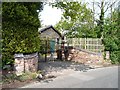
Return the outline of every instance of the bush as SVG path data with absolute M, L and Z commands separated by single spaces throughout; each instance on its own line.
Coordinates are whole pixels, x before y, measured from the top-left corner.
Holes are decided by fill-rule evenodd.
M 117 7 L 112 13 L 112 17 L 108 17 L 105 19 L 104 26 L 104 33 L 103 31 L 104 35 L 104 39 L 103 39 L 105 47 L 105 50 L 110 51 L 110 58 L 113 64 L 117 64 L 120 63 L 120 28 L 119 30 L 120 27 L 119 22 L 120 24 L 119 18 L 120 14 L 119 16 L 120 13 Z
M 17 53 L 31 53 L 38 52 L 40 48 L 40 40 L 38 34 L 38 27 L 40 27 L 40 23 L 38 17 L 38 12 L 37 14 L 36 10 L 41 8 L 42 10 L 42 1 L 41 3 L 33 2 L 4 2 L 2 5 L 2 38 L 2 67 L 7 64 L 13 64 L 14 62 L 14 54 Z
M 37 73 L 33 73 L 27 72 L 25 73 L 21 74 L 23 75 L 17 76 L 16 74 L 12 73 L 4 75 L 2 75 L 2 81 L 0 81 L 1 82 L 6 83 L 10 83 L 16 81 L 16 80 L 24 82 L 23 81 L 29 80 L 36 79 Z
M 112 64 L 119 64 L 120 62 L 120 51 L 112 51 L 110 55 L 111 60 Z

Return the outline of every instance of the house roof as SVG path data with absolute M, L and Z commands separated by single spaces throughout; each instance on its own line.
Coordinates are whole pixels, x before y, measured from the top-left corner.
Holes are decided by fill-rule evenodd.
M 52 30 L 60 36 L 58 37 L 62 37 L 61 33 L 55 29 L 51 24 L 50 26 L 46 26 L 46 27 L 39 28 L 38 32 L 41 34 L 47 31 L 48 30 Z

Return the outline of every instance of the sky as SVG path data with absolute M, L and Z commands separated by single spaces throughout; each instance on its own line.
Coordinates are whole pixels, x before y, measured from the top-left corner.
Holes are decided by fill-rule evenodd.
M 53 9 L 51 5 L 50 7 L 47 3 L 46 6 L 45 4 L 41 13 L 40 11 L 40 18 L 42 26 L 49 25 L 53 25 L 54 26 L 56 24 L 61 20 L 62 12 L 61 10 L 56 8 L 55 6 Z M 92 3 L 91 2 L 93 1 L 89 0 L 84 0 L 84 2 L 90 3 L 87 5 L 89 6 L 87 7 L 92 9 Z M 99 14 L 100 10 L 95 4 L 95 10 L 97 14 L 98 12 Z M 108 10 L 108 11 L 105 15 L 106 18 L 107 16 L 110 12 L 110 10 Z M 98 18 L 100 18 L 97 16 L 100 16 L 96 14 L 95 17 Z M 106 1 L 107 1 L 108 0 L 106 0 Z
M 42 12 L 40 12 L 40 16 L 41 14 L 40 19 L 42 21 L 41 24 L 46 25 L 53 25 L 53 26 L 61 20 L 62 12 L 61 10 L 56 8 L 55 6 L 53 9 L 51 5 L 50 7 L 47 3 L 44 7 Z

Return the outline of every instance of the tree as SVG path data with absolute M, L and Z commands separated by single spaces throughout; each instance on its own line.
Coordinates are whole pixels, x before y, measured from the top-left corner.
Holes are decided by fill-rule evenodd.
M 109 10 L 110 8 L 112 13 L 112 9 L 113 5 L 118 1 L 113 0 L 113 1 L 100 0 L 102 1 L 97 2 L 99 1 L 95 2 L 93 0 L 94 5 L 97 5 L 100 10 L 101 11 L 97 13 L 99 15 L 99 19 L 95 19 L 96 23 L 97 21 L 98 33 L 98 37 L 103 39 L 104 37 L 104 20 L 105 22 L 104 18 L 105 20 L 105 15 L 108 10 Z M 94 14 L 96 14 L 95 12 L 95 8 L 93 11 Z M 94 6 L 93 7 L 94 9 Z M 112 14 L 111 13 L 111 15 L 112 15 Z
M 114 64 L 116 63 L 120 63 L 120 37 L 119 32 L 120 34 L 119 25 L 119 17 L 118 19 L 120 11 L 117 10 L 119 9 L 115 9 L 112 13 L 112 15 L 111 15 L 112 17 L 112 21 L 111 22 L 111 17 L 109 17 L 106 19 L 105 18 L 104 29 L 104 35 L 103 42 L 104 40 L 105 49 L 106 51 L 110 51 L 110 58 Z
M 54 6 L 62 9 L 63 11 L 63 15 L 62 19 L 56 26 L 57 29 L 62 30 L 67 32 L 66 35 L 68 37 L 96 37 L 95 32 L 94 34 L 93 23 L 93 16 L 91 12 L 91 10 L 86 7 L 87 4 L 86 3 L 82 4 L 81 2 L 57 2 L 57 5 L 56 3 L 52 5 Z M 95 35 L 92 35 L 93 34 Z
M 10 64 L 14 62 L 13 55 L 16 53 L 30 53 L 39 51 L 39 49 L 40 41 L 38 35 L 38 27 L 41 25 L 38 18 L 38 13 L 35 11 L 39 9 L 42 10 L 42 3 L 32 2 L 3 2 L 2 7 L 2 57 L 3 67 L 6 64 Z
M 118 8 L 113 11 L 113 6 L 116 2 L 117 1 L 109 2 L 104 1 L 106 0 L 102 0 L 99 2 L 94 2 L 93 5 L 93 10 L 86 8 L 86 4 L 82 4 L 78 2 L 58 2 L 55 6 L 64 10 L 62 20 L 55 26 L 60 30 L 67 31 L 67 34 L 65 34 L 69 37 L 97 37 L 102 39 L 104 46 L 105 44 L 105 49 L 106 51 L 110 51 L 110 58 L 112 61 L 112 63 L 120 63 L 120 30 L 119 31 L 120 25 L 120 12 L 119 8 L 120 6 L 119 4 Z M 100 11 L 100 13 L 98 13 L 99 17 L 99 19 L 95 19 L 97 18 L 93 15 L 97 13 L 95 13 L 94 4 L 95 4 L 99 7 Z M 111 12 L 110 17 L 105 18 L 106 12 L 109 10 L 107 9 L 111 9 Z M 94 19 L 97 23 L 98 24 L 94 24 Z

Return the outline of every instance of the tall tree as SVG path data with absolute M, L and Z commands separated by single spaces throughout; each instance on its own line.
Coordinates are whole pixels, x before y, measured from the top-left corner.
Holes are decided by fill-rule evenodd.
M 96 13 L 99 15 L 99 19 L 97 20 L 98 19 L 94 20 L 97 21 L 97 24 L 99 28 L 98 37 L 103 39 L 104 37 L 104 20 L 105 22 L 104 18 L 105 20 L 105 15 L 109 9 L 113 7 L 113 4 L 114 6 L 117 1 L 114 0 L 112 1 L 100 0 L 102 1 L 95 1 L 94 4 L 97 5 L 100 10 L 101 11 Z M 95 14 L 96 14 L 94 9 L 93 12 Z M 94 1 L 95 0 L 93 0 L 93 1 Z M 111 15 L 112 15 L 112 14 L 111 13 Z
M 36 52 L 38 51 L 40 46 L 39 45 L 40 43 L 38 35 L 38 27 L 41 25 L 38 18 L 38 12 L 37 14 L 36 10 L 42 10 L 42 3 L 40 2 L 4 2 L 2 5 L 2 55 L 3 67 L 5 63 L 6 64 L 12 63 L 14 62 L 13 57 L 14 54 L 17 53 L 29 53 Z
M 87 4 L 86 3 L 78 2 L 56 2 L 58 3 L 53 6 L 55 6 L 62 9 L 63 11 L 63 15 L 62 20 L 55 26 L 59 29 L 67 32 L 66 35 L 66 36 L 71 37 L 81 37 L 92 36 L 89 34 L 88 36 L 88 33 L 93 32 L 93 22 L 92 24 L 93 20 L 93 16 L 91 12 L 91 10 L 86 7 Z
M 118 22 L 119 24 L 119 17 L 118 19 L 119 15 L 118 17 L 119 11 L 117 10 L 115 10 L 111 13 L 113 13 L 112 16 L 113 20 L 112 18 L 113 21 L 111 21 L 111 17 L 107 17 L 109 18 L 105 19 L 104 28 L 104 38 L 103 39 L 105 47 L 105 50 L 110 51 L 110 58 L 112 61 L 112 63 L 120 63 L 120 39 L 119 41 L 120 37 L 120 33 L 119 35 L 120 32 Z

